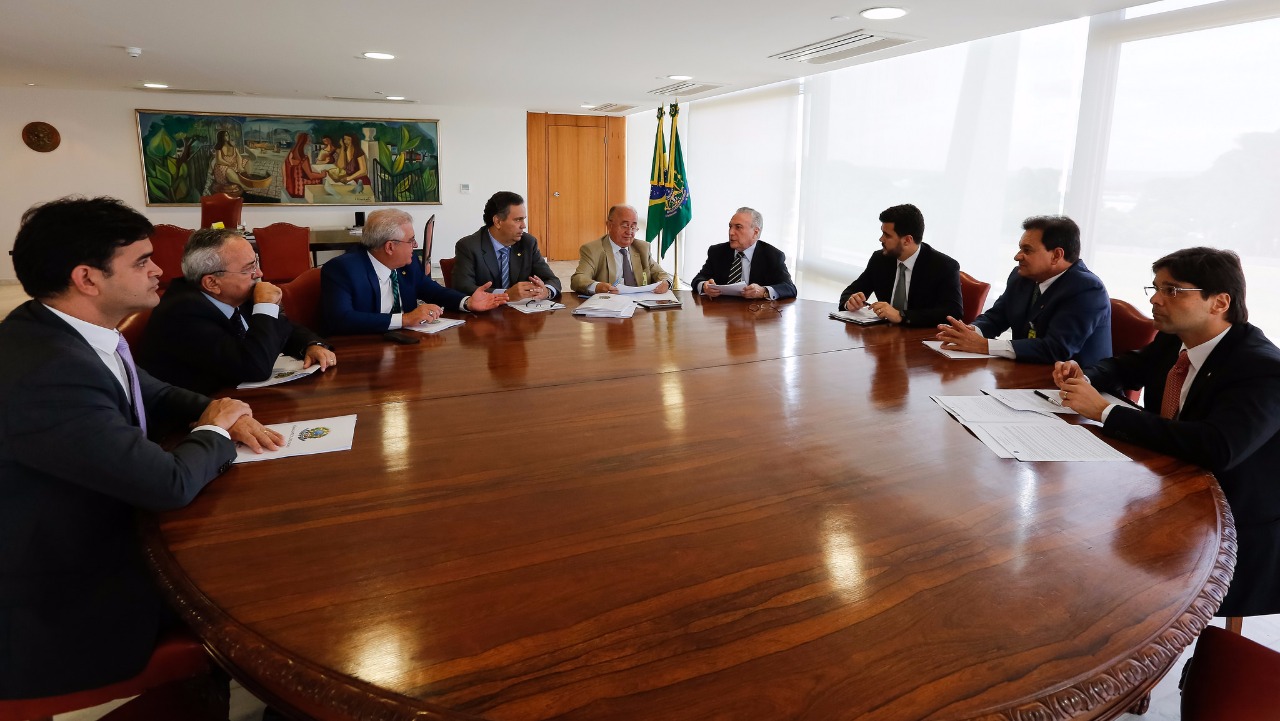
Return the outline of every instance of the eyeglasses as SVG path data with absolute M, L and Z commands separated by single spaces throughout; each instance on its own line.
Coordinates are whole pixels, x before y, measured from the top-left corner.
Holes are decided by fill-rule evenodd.
M 1172 299 L 1176 298 L 1179 293 L 1198 292 L 1203 292 L 1202 288 L 1184 288 L 1168 285 L 1162 286 L 1148 286 L 1143 288 L 1144 293 L 1148 298 L 1152 298 L 1157 292 L 1164 297 Z
M 224 269 L 211 272 L 210 274 L 237 274 L 252 275 L 260 271 L 260 262 L 256 260 L 245 270 L 230 270 Z
M 756 312 L 766 309 L 770 309 L 781 315 L 781 309 L 776 301 L 772 300 L 764 301 L 763 300 L 757 303 L 753 303 L 748 306 L 749 311 Z
M 417 241 L 416 236 L 406 240 L 394 240 L 388 241 L 394 243 L 406 243 L 411 245 L 411 247 L 417 247 Z

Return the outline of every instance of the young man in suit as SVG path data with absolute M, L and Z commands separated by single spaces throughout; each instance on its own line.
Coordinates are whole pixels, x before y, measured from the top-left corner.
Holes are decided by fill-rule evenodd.
M 561 281 L 553 273 L 540 252 L 537 239 L 526 232 L 527 210 L 524 199 L 514 192 L 500 191 L 487 200 L 484 211 L 485 226 L 456 242 L 453 285 L 463 292 L 472 292 L 485 285 L 503 289 L 512 302 L 529 298 L 554 300 L 561 292 Z
M 635 238 L 639 227 L 637 210 L 627 205 L 615 205 L 609 211 L 606 223 L 607 232 L 605 236 L 582 245 L 580 249 L 580 261 L 571 279 L 571 289 L 577 293 L 590 294 L 617 291 L 615 283 L 623 283 L 636 287 L 659 283 L 654 292 L 663 293 L 670 288 L 670 276 L 650 256 L 651 247 L 646 241 Z
M 417 243 L 410 214 L 396 209 L 384 209 L 370 213 L 362 230 L 362 249 L 350 252 L 326 262 L 322 268 L 321 285 L 322 318 L 327 332 L 331 334 L 373 333 L 428 323 L 439 319 L 445 309 L 473 312 L 489 311 L 508 301 L 505 293 L 488 293 L 490 284 L 463 292 L 441 286 L 430 277 L 414 253 Z M 455 266 L 455 286 L 458 277 Z
M 872 255 L 863 273 L 846 288 L 840 297 L 840 307 L 853 312 L 864 306 L 873 292 L 878 301 L 869 305 L 876 314 L 894 324 L 928 326 L 943 324 L 948 316 L 962 317 L 963 303 L 960 287 L 959 266 L 956 261 L 923 242 L 924 222 L 922 214 L 915 205 L 905 204 L 888 208 L 879 215 L 882 233 L 880 237 L 881 251 Z
M 128 346 L 115 327 L 126 315 L 156 306 L 160 268 L 150 260 L 152 223 L 118 200 L 65 198 L 27 210 L 14 243 L 14 267 L 25 291 L 34 298 L 15 309 L 0 325 L 0 549 L 0 699 L 29 698 L 95 688 L 134 676 L 145 667 L 163 625 L 174 622 L 146 567 L 136 538 L 135 509 L 163 510 L 185 506 L 235 459 L 237 440 L 257 450 L 277 448 L 283 439 L 254 420 L 246 403 L 231 399 L 212 399 L 159 381 L 135 367 Z M 150 439 L 193 427 L 168 451 Z
M 1248 323 L 1244 275 L 1238 256 L 1230 251 L 1199 247 L 1174 252 L 1153 263 L 1154 285 L 1148 288 L 1157 335 L 1147 347 L 1105 360 L 1083 372 L 1076 362 L 1057 363 L 1053 374 L 1065 405 L 1102 424 L 1104 435 L 1152 449 L 1200 465 L 1215 474 L 1234 515 L 1238 544 L 1235 574 L 1218 616 L 1242 616 L 1280 613 L 1280 485 L 1276 481 L 1276 469 L 1280 467 L 1280 350 L 1256 327 Z M 1145 411 L 1104 401 L 1098 389 L 1116 394 L 1145 387 Z
M 318 364 L 322 371 L 337 363 L 335 354 L 312 330 L 293 324 L 280 312 L 281 288 L 263 281 L 255 250 L 238 231 L 213 228 L 197 230 L 186 244 L 182 264 L 184 278 L 174 279 L 149 319 L 140 345 L 139 364 L 158 379 L 205 394 L 240 383 L 267 380 L 280 353 L 304 360 L 304 367 Z
M 761 214 L 752 208 L 742 207 L 737 210 L 729 221 L 729 241 L 709 247 L 707 261 L 692 282 L 697 292 L 710 297 L 722 295 L 715 279 L 719 278 L 722 284 L 748 283 L 743 290 L 743 297 L 754 299 L 766 298 L 775 300 L 796 297 L 796 289 L 785 263 L 785 255 L 775 247 L 759 239 L 763 223 Z
M 1110 300 L 1102 281 L 1080 261 L 1080 232 L 1075 222 L 1064 216 L 1037 216 L 1025 220 L 1018 250 L 1014 257 L 1018 264 L 1008 278 L 1005 291 L 991 308 L 977 318 L 971 327 L 954 317 L 949 317 L 937 336 L 945 349 L 988 354 L 1036 363 L 1075 360 L 1084 365 L 1091 365 L 1111 354 L 1111 323 Z M 1009 328 L 1012 332 L 1012 341 L 996 339 Z

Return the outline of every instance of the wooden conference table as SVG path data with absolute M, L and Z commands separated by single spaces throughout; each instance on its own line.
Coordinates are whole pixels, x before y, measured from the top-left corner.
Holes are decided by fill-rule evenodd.
M 686 307 L 609 320 L 501 309 L 407 347 L 373 337 L 336 339 L 337 368 L 276 388 L 236 393 L 267 423 L 356 413 L 358 420 L 352 451 L 238 466 L 210 485 L 191 506 L 143 523 L 151 560 L 184 616 L 246 688 L 277 706 L 320 719 L 608 719 L 1095 719 L 1116 717 L 1152 685 L 1213 614 L 1229 580 L 1235 552 L 1230 515 L 1214 480 L 1197 468 L 1120 443 L 1135 462 L 1028 463 L 999 459 L 928 398 L 932 394 L 975 394 L 985 387 L 1044 387 L 1049 368 L 1000 360 L 951 361 L 921 346 L 926 330 L 849 327 L 826 318 L 831 305 L 800 300 L 752 313 L 743 299 L 699 300 L 685 294 Z

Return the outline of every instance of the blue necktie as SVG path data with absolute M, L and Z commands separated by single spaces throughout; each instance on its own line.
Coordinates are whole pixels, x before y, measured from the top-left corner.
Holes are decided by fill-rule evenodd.
M 505 247 L 499 250 L 499 259 L 501 274 L 501 288 L 504 289 L 510 287 L 510 278 L 509 255 L 510 249 Z

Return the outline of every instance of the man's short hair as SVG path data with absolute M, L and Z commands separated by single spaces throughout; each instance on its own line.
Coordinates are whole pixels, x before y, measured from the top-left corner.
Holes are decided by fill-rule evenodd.
M 243 237 L 237 230 L 224 228 L 204 228 L 195 231 L 185 245 L 181 264 L 184 278 L 194 284 L 199 284 L 203 277 L 221 270 L 225 270 L 220 252 L 230 237 Z
M 377 249 L 389 241 L 401 239 L 396 237 L 399 232 L 400 227 L 406 223 L 412 225 L 413 219 L 409 213 L 398 209 L 388 208 L 375 211 L 369 214 L 363 227 L 361 239 L 362 244 L 369 250 Z
M 1246 281 L 1239 256 L 1234 251 L 1202 247 L 1193 247 L 1173 252 L 1155 261 L 1152 266 L 1153 273 L 1164 269 L 1175 279 L 1201 289 L 1202 298 L 1208 299 L 1212 294 L 1227 293 L 1231 300 L 1226 319 L 1233 324 L 1248 322 L 1248 313 L 1245 301 Z
M 1064 252 L 1064 259 L 1072 264 L 1079 259 L 1080 251 L 1080 231 L 1078 226 L 1073 220 L 1066 216 L 1030 216 L 1022 224 L 1023 230 L 1040 230 L 1042 234 L 1042 243 L 1046 250 L 1051 251 L 1058 248 L 1062 248 Z
M 110 262 L 117 249 L 150 237 L 155 228 L 148 219 L 118 199 L 103 196 L 91 199 L 77 196 L 69 196 L 32 207 L 24 213 L 14 244 L 13 263 L 18 278 L 27 294 L 37 299 L 45 299 L 59 295 L 70 286 L 71 271 L 78 265 L 88 265 L 110 275 Z
M 515 192 L 507 191 L 498 191 L 486 203 L 484 209 L 484 224 L 487 228 L 492 226 L 494 216 L 498 216 L 502 221 L 507 218 L 511 207 L 525 204 L 524 198 Z
M 615 204 L 609 208 L 606 218 L 607 221 L 612 221 L 616 212 L 621 209 L 628 209 L 633 212 L 637 212 L 638 217 L 638 211 L 632 206 L 628 204 Z
M 759 212 L 752 208 L 744 206 L 737 209 L 734 214 L 748 213 L 752 219 L 752 223 L 755 228 L 762 231 L 763 227 L 763 221 L 762 216 Z
M 889 207 L 879 215 L 879 222 L 892 224 L 896 235 L 900 237 L 910 235 L 916 243 L 921 243 L 925 228 L 923 216 L 920 210 L 912 204 L 903 204 Z

